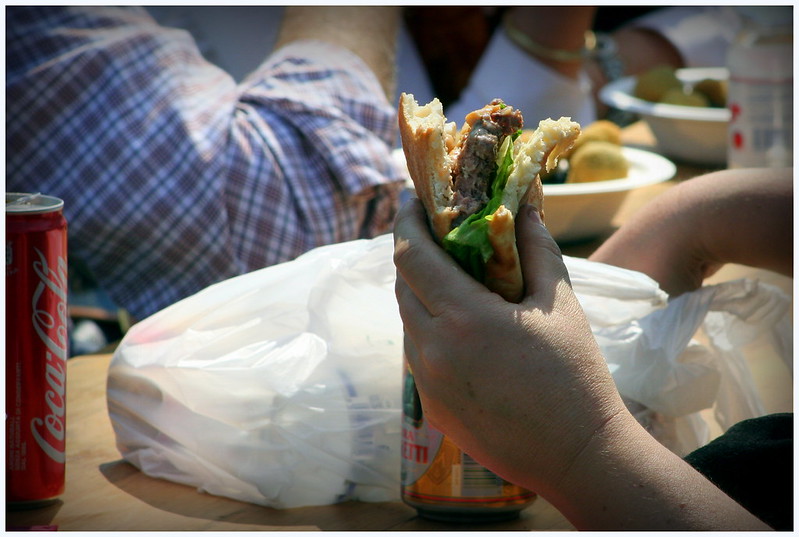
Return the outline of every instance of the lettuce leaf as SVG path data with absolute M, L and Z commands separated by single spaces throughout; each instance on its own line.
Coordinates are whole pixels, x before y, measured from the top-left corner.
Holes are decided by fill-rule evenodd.
M 488 226 L 493 214 L 501 204 L 502 196 L 506 184 L 513 167 L 513 142 L 519 133 L 506 137 L 498 152 L 496 173 L 490 183 L 488 194 L 490 198 L 486 206 L 480 211 L 472 215 L 445 236 L 442 242 L 443 247 L 461 266 L 468 273 L 482 283 L 485 279 L 485 265 L 493 254 L 493 248 L 488 237 Z

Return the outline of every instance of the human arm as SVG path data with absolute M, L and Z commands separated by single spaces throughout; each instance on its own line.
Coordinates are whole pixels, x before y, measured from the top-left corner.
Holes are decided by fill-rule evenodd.
M 539 45 L 551 50 L 578 51 L 585 46 L 585 33 L 592 29 L 596 6 L 537 6 L 535 7 L 511 7 L 506 25 L 512 22 L 512 26 Z M 625 74 L 637 74 L 657 65 L 666 64 L 675 67 L 682 67 L 684 63 L 680 53 L 672 42 L 656 30 L 645 26 L 625 25 L 612 33 Z M 561 61 L 528 50 L 528 53 L 542 63 L 568 77 L 576 79 L 582 69 L 587 68 L 597 88 L 608 82 L 592 57 L 584 61 Z
M 382 86 L 387 97 L 393 101 L 396 72 L 396 44 L 400 21 L 400 8 L 396 6 L 326 6 L 290 6 L 286 8 L 282 25 L 275 47 L 278 48 L 296 40 L 309 39 L 324 41 L 346 48 L 360 57 L 376 75 Z
M 675 61 L 662 58 L 657 63 L 666 63 L 675 67 L 718 67 L 726 65 L 726 58 L 729 47 L 734 42 L 744 24 L 743 15 L 738 6 L 694 6 L 685 5 L 658 8 L 629 22 L 614 33 L 616 37 L 628 32 L 648 32 L 666 42 L 674 55 Z M 647 61 L 650 67 L 658 64 L 649 62 L 643 53 L 639 58 L 629 58 L 629 62 Z M 629 48 L 633 55 L 635 48 Z
M 595 53 L 584 60 L 559 61 L 526 49 L 522 43 L 527 38 L 539 46 L 554 51 L 576 52 L 585 44 L 584 33 L 592 28 L 596 6 L 546 6 L 523 7 L 508 8 L 504 24 L 497 29 L 483 59 L 477 67 L 452 115 L 460 118 L 462 109 L 467 111 L 478 107 L 506 72 L 512 71 L 516 77 L 524 77 L 519 96 L 505 95 L 506 99 L 525 111 L 544 110 L 534 115 L 542 117 L 566 115 L 586 124 L 603 115 L 606 108 L 597 98 L 599 90 L 611 80 Z M 620 66 L 616 76 L 636 76 L 657 65 L 669 65 L 673 67 L 704 67 L 724 65 L 726 51 L 741 26 L 740 15 L 726 6 L 680 6 L 661 8 L 617 28 L 609 34 Z M 508 39 L 510 33 L 523 34 L 522 38 Z
M 647 433 L 625 408 L 572 289 L 558 248 L 532 210 L 522 209 L 517 224 L 519 251 L 527 292 L 520 304 L 507 303 L 469 276 L 431 239 L 420 203 L 414 202 L 403 207 L 395 224 L 396 293 L 406 333 L 406 352 L 427 418 L 466 452 L 505 479 L 540 493 L 580 529 L 682 529 L 765 528 L 761 523 Z
M 581 51 L 586 45 L 586 32 L 592 29 L 596 6 L 516 6 L 508 9 L 459 100 L 447 109 L 447 117 L 461 117 L 494 97 L 496 81 L 506 78 L 508 72 L 513 72 L 516 82 L 503 88 L 503 99 L 524 111 L 526 116 L 536 118 L 567 116 L 583 124 L 597 120 L 597 108 L 604 109 L 597 97 L 600 88 L 609 81 L 594 54 L 582 55 Z M 664 63 L 678 67 L 682 66 L 680 55 L 668 40 L 651 28 L 625 27 L 613 33 L 613 37 L 623 69 L 622 75 L 638 74 L 650 67 Z M 572 58 L 561 60 L 538 52 L 530 46 L 547 50 L 554 54 L 565 53 Z
M 525 43 L 532 43 L 550 51 L 580 52 L 585 45 L 585 33 L 591 29 L 595 12 L 596 6 L 537 6 L 533 7 L 511 7 L 504 17 L 504 29 L 511 37 L 514 42 L 528 54 L 550 68 L 571 79 L 577 79 L 585 62 L 580 58 L 565 60 L 559 60 L 526 47 Z
M 449 105 L 445 111 L 448 118 L 464 117 L 468 112 L 479 108 L 497 96 L 498 81 L 506 80 L 512 74 L 513 84 L 502 84 L 502 99 L 523 111 L 525 116 L 534 125 L 542 118 L 567 116 L 582 124 L 587 124 L 596 119 L 596 112 L 589 79 L 582 71 L 583 61 L 560 64 L 556 62 L 546 63 L 522 48 L 510 36 L 508 25 L 523 33 L 536 31 L 551 21 L 557 25 L 559 32 L 548 31 L 542 35 L 533 35 L 536 42 L 545 37 L 549 46 L 569 47 L 568 50 L 579 49 L 585 44 L 584 34 L 590 25 L 594 7 L 515 7 L 508 10 L 503 18 L 505 22 L 496 28 L 488 45 L 457 102 Z M 573 9 L 578 15 L 572 19 L 570 13 Z
M 643 272 L 656 280 L 667 293 L 676 295 L 699 288 L 703 280 L 727 263 L 736 263 L 770 270 L 792 277 L 793 249 L 793 194 L 792 169 L 735 169 L 706 174 L 678 184 L 653 200 L 639 211 L 590 256 L 592 260 Z

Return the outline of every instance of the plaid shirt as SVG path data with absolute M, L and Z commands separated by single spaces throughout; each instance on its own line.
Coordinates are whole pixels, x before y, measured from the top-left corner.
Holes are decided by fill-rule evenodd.
M 319 245 L 378 235 L 389 230 L 397 207 L 402 175 L 390 155 L 396 136 L 396 114 L 375 77 L 356 55 L 326 43 L 304 41 L 277 50 L 239 86 L 228 74 L 204 60 L 187 32 L 161 27 L 141 9 L 7 7 L 7 191 L 38 192 L 63 198 L 69 227 L 69 254 L 85 261 L 111 298 L 139 319 L 225 278 L 290 259 Z

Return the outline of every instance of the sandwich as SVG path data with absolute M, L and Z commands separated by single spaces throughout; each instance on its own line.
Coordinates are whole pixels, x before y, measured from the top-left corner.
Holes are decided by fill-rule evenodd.
M 424 206 L 433 235 L 446 251 L 471 275 L 508 301 L 519 302 L 525 292 L 516 244 L 514 218 L 522 204 L 531 203 L 544 220 L 543 193 L 539 172 L 553 170 L 559 155 L 570 148 L 580 133 L 580 126 L 569 118 L 547 119 L 540 122 L 537 129 L 522 140 L 523 117 L 520 111 L 498 99 L 468 114 L 461 129 L 453 122 L 447 122 L 442 105 L 437 98 L 424 105 L 419 105 L 412 94 L 400 95 L 398 118 L 403 150 L 417 196 Z

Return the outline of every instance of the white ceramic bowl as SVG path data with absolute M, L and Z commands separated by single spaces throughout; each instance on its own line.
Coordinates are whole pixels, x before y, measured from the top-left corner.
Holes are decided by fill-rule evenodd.
M 671 161 L 659 155 L 639 149 L 623 147 L 623 153 L 630 164 L 630 170 L 627 178 L 593 182 L 565 184 L 544 184 L 544 209 L 546 225 L 552 236 L 560 243 L 572 242 L 594 238 L 612 229 L 612 219 L 630 191 L 645 186 L 667 181 L 675 175 L 676 167 Z
M 560 242 L 573 242 L 595 238 L 612 228 L 612 220 L 628 193 L 637 188 L 666 181 L 672 178 L 676 172 L 676 167 L 671 161 L 659 155 L 635 148 L 623 147 L 622 151 L 630 164 L 630 170 L 627 178 L 584 183 L 562 184 L 544 184 L 544 206 L 546 225 L 553 237 Z M 407 187 L 400 198 L 403 203 L 408 199 L 415 196 L 413 183 L 408 176 Z M 398 165 L 405 166 L 404 153 L 399 149 L 393 153 Z
M 633 96 L 635 77 L 626 77 L 608 84 L 600 90 L 599 97 L 606 104 L 617 109 L 637 114 L 648 124 L 656 140 L 659 152 L 677 160 L 707 166 L 725 166 L 727 159 L 727 130 L 731 112 L 726 108 L 692 107 L 650 102 Z M 728 70 L 724 68 L 687 68 L 676 70 L 677 78 L 686 83 L 697 82 L 706 78 L 722 80 L 728 79 Z

